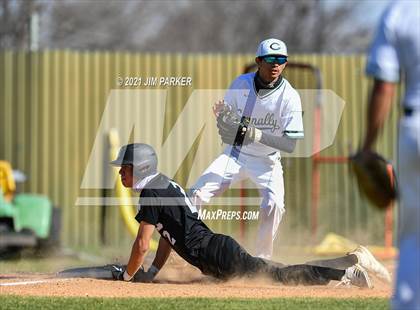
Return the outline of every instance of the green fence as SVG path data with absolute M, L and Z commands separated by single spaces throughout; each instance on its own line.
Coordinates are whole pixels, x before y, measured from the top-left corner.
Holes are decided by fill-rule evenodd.
M 245 65 L 253 62 L 253 55 L 225 54 L 205 54 L 183 55 L 178 54 L 108 53 L 61 51 L 48 51 L 39 53 L 17 52 L 0 52 L 0 158 L 10 161 L 15 169 L 23 170 L 30 179 L 21 186 L 21 190 L 48 195 L 63 211 L 63 243 L 69 246 L 87 247 L 100 245 L 102 241 L 112 245 L 130 242 L 131 238 L 126 230 L 116 207 L 107 207 L 104 219 L 102 206 L 75 206 L 76 198 L 82 196 L 102 196 L 103 190 L 81 190 L 80 185 L 110 91 L 118 88 L 117 77 L 180 76 L 192 77 L 192 87 L 169 87 L 168 92 L 163 138 L 169 134 L 188 98 L 195 89 L 226 89 L 234 77 L 242 73 Z M 319 240 L 327 232 L 332 231 L 365 243 L 382 243 L 383 233 L 383 214 L 367 206 L 367 202 L 361 198 L 345 164 L 323 164 L 321 168 L 321 187 L 318 234 L 314 238 Z M 345 108 L 334 144 L 321 153 L 326 156 L 346 156 L 357 148 L 365 128 L 365 112 L 370 81 L 364 75 L 365 58 L 361 56 L 297 55 L 289 57 L 289 61 L 307 63 L 319 68 L 323 79 L 323 87 L 332 90 L 346 101 Z M 281 226 L 281 231 L 278 243 L 305 243 L 310 235 L 311 207 L 311 186 L 312 158 L 284 158 L 283 162 L 286 184 L 286 214 Z M 397 136 L 396 123 L 399 111 L 396 107 L 392 112 L 391 119 L 379 141 L 377 149 L 389 158 L 394 159 Z M 298 88 L 315 88 L 314 79 L 303 70 L 292 68 L 285 73 L 290 82 Z M 239 222 L 208 222 L 215 230 L 237 235 Z M 188 162 L 176 173 L 176 179 L 183 183 L 188 173 Z M 253 240 L 256 223 L 247 223 L 246 236 Z M 103 230 L 105 239 L 101 241 Z

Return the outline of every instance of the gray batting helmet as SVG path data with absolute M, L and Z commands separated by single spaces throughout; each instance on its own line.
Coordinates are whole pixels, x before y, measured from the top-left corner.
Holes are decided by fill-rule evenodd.
M 153 148 L 153 147 L 147 144 L 139 143 L 134 143 L 122 146 L 118 154 L 118 158 L 110 162 L 111 165 L 116 166 L 120 166 L 129 164 L 133 165 L 133 173 L 138 179 L 142 179 L 149 175 L 155 174 L 157 171 L 157 167 L 158 161 L 156 153 Z

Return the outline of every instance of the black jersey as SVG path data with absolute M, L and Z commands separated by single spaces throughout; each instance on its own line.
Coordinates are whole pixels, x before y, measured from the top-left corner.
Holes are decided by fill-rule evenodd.
M 206 236 L 213 235 L 213 233 L 198 217 L 197 210 L 183 189 L 176 182 L 161 174 L 159 174 L 149 182 L 141 192 L 139 203 L 139 211 L 135 218 L 139 222 L 144 221 L 155 226 L 160 235 L 166 239 L 174 250 L 182 257 L 191 264 L 200 268 L 199 259 L 199 252 L 201 243 Z

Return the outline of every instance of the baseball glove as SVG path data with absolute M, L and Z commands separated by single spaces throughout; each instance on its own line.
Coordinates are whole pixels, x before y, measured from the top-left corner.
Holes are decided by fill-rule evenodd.
M 390 164 L 380 155 L 374 152 L 362 151 L 350 157 L 351 169 L 356 177 L 359 189 L 368 199 L 373 205 L 381 209 L 385 209 L 390 205 L 392 201 L 396 199 L 398 195 L 396 183 L 396 179 L 394 170 L 388 168 Z
M 250 117 L 241 116 L 237 113 L 237 109 L 229 105 L 225 105 L 221 112 L 218 113 L 217 118 L 217 123 L 218 131 L 223 143 L 235 146 L 247 145 L 255 140 L 255 128 L 250 125 Z
M 109 268 L 111 272 L 113 279 L 116 280 L 124 281 L 124 277 L 123 276 L 126 269 L 126 266 L 120 265 L 108 265 L 104 267 L 104 269 Z

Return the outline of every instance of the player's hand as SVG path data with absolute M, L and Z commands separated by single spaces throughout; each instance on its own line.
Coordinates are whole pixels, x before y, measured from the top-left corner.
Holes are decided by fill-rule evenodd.
M 111 271 L 113 279 L 115 280 L 124 281 L 124 277 L 123 276 L 126 269 L 126 266 L 118 265 L 112 265 L 111 267 Z
M 248 124 L 247 128 L 246 126 L 246 131 L 244 135 L 244 139 L 243 140 L 242 145 L 247 145 L 256 141 L 256 135 L 259 130 L 253 126 Z M 259 141 L 258 139 L 257 141 Z
M 213 108 L 213 112 L 216 117 L 218 117 L 221 112 L 225 109 L 226 105 L 227 105 L 223 99 L 221 99 L 214 103 Z

